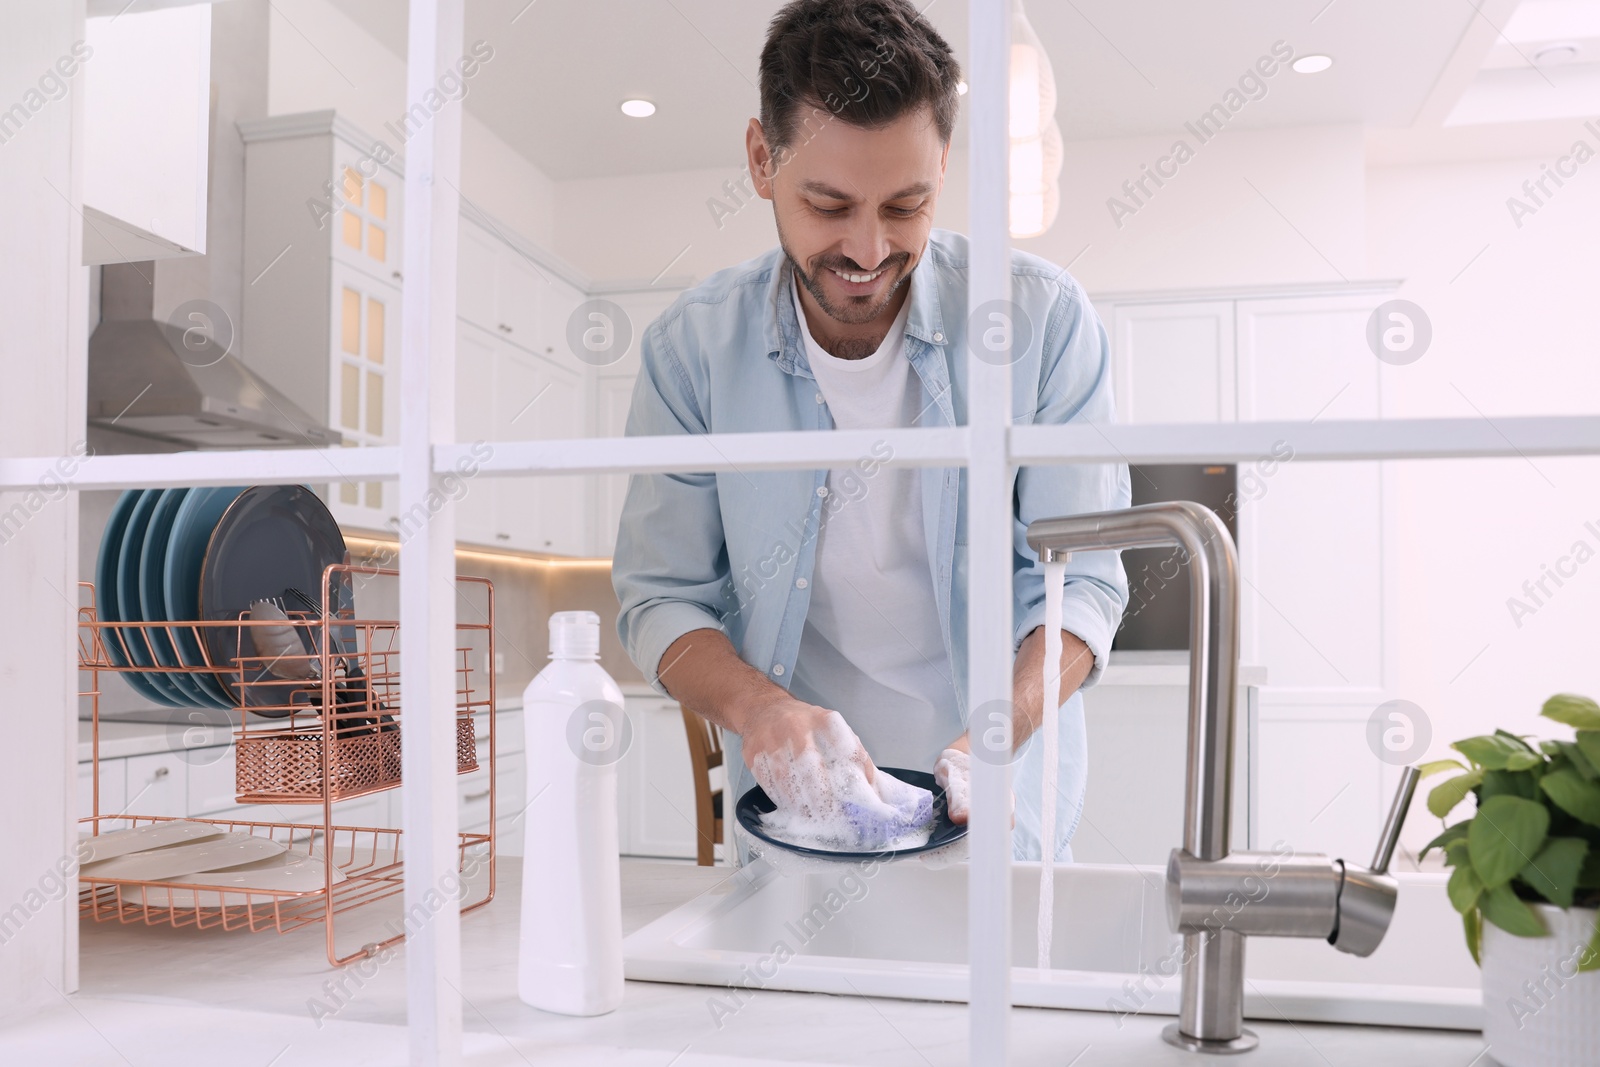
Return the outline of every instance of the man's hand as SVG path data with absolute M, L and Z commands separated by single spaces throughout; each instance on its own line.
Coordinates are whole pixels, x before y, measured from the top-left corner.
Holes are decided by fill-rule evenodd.
M 844 760 L 859 767 L 868 784 L 876 782 L 876 769 L 861 743 L 843 722 L 837 712 L 801 701 L 780 690 L 779 694 L 745 709 L 740 716 L 744 724 L 741 736 L 743 759 L 771 796 L 773 787 L 761 779 L 761 765 L 780 763 L 786 765 L 808 751 L 823 751 L 842 746 Z
M 968 822 L 970 815 L 971 781 L 971 759 L 967 737 L 963 736 L 942 752 L 935 766 L 934 775 L 936 784 L 945 791 L 947 810 L 952 823 L 962 825 Z M 1009 793 L 1011 826 L 1015 828 L 1015 795 Z

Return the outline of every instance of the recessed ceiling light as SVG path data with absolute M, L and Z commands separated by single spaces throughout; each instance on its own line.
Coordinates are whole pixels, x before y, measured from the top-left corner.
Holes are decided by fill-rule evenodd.
M 966 95 L 968 91 L 968 85 L 963 79 L 957 82 L 956 90 L 959 95 Z
M 1291 66 L 1294 71 L 1303 74 L 1312 74 L 1321 72 L 1330 68 L 1333 64 L 1331 57 L 1324 55 L 1305 55 L 1294 60 Z
M 627 116 L 637 118 L 649 117 L 655 113 L 656 107 L 652 102 L 639 98 L 630 98 L 621 102 L 620 109 Z
M 1575 61 L 1579 57 L 1580 48 L 1576 44 L 1564 42 L 1543 47 L 1534 53 L 1532 57 L 1533 63 L 1538 66 L 1556 66 Z

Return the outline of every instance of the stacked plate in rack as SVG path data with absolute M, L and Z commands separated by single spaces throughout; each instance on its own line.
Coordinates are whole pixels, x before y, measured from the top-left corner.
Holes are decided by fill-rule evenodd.
M 288 593 L 320 610 L 325 567 L 349 561 L 341 531 L 324 504 L 306 485 L 127 490 L 118 500 L 105 527 L 96 568 L 96 610 L 100 622 L 163 624 L 104 628 L 102 635 L 109 659 L 138 694 L 161 706 L 233 709 L 246 705 L 272 717 L 287 714 L 286 710 L 261 706 L 280 702 L 273 686 L 241 684 L 238 657 L 256 654 L 247 627 L 180 625 L 197 621 L 236 621 L 247 614 L 253 601 L 281 599 Z M 347 574 L 338 574 L 329 598 L 335 615 L 350 611 L 353 598 Z M 268 674 L 263 667 L 242 670 L 246 683 L 259 682 Z M 335 626 L 331 639 L 342 646 L 350 638 Z M 207 668 L 233 667 L 231 674 Z

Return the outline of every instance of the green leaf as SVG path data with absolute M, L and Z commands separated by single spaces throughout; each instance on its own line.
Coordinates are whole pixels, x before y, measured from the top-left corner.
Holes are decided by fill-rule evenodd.
M 1481 937 L 1482 917 L 1480 912 L 1475 909 L 1463 914 L 1463 922 L 1467 946 L 1475 963 L 1481 966 Z
M 1430 791 L 1427 803 L 1428 810 L 1434 815 L 1442 819 L 1462 801 L 1470 790 L 1481 783 L 1484 773 L 1482 769 L 1477 769 L 1446 780 Z
M 1564 908 L 1571 907 L 1581 868 L 1588 851 L 1588 842 L 1580 838 L 1566 837 L 1553 837 L 1547 839 L 1544 845 L 1520 875 L 1521 879 L 1548 901 Z
M 1600 970 L 1600 914 L 1597 914 L 1595 929 L 1586 950 L 1580 959 L 1578 968 L 1579 972 Z
M 1528 752 L 1534 752 L 1535 750 L 1524 737 L 1509 732 L 1503 729 L 1496 729 L 1494 735 L 1503 739 L 1515 747 L 1520 748 Z
M 1464 914 L 1475 907 L 1484 888 L 1482 883 L 1471 865 L 1462 865 L 1455 868 L 1447 882 L 1447 892 L 1452 906 Z
M 1550 813 L 1543 805 L 1520 797 L 1501 795 L 1483 801 L 1471 821 L 1468 834 L 1468 843 L 1471 862 L 1485 887 L 1492 890 L 1504 886 L 1527 865 L 1543 844 L 1548 830 Z
M 1417 766 L 1419 780 L 1453 767 L 1463 770 L 1468 769 L 1457 760 L 1447 758 L 1423 763 Z
M 1576 734 L 1576 745 L 1593 768 L 1600 769 L 1600 730 L 1579 729 Z
M 1446 857 L 1445 862 L 1447 866 L 1470 866 L 1470 859 L 1468 853 L 1468 842 L 1463 836 L 1462 838 L 1450 841 L 1444 847 Z M 1470 827 L 1470 820 L 1458 825 Z
M 1539 783 L 1554 804 L 1575 818 L 1591 825 L 1600 826 L 1600 783 L 1586 781 L 1574 770 L 1569 768 L 1553 772 L 1544 776 Z
M 1600 777 L 1600 771 L 1579 745 L 1572 742 L 1559 741 L 1553 743 L 1561 755 L 1584 779 L 1592 781 Z
M 1540 916 L 1525 902 L 1518 897 L 1510 886 L 1503 884 L 1487 890 L 1479 897 L 1479 907 L 1485 919 L 1509 933 L 1522 937 L 1544 937 L 1548 932 Z
M 1578 878 L 1577 885 L 1581 888 L 1600 888 L 1600 847 L 1591 847 L 1585 859 Z
M 1545 701 L 1540 713 L 1546 717 L 1582 730 L 1600 730 L 1600 704 L 1587 697 L 1570 694 L 1558 694 Z
M 1527 771 L 1497 770 L 1485 770 L 1478 794 L 1479 805 L 1493 796 L 1504 795 L 1518 797 L 1543 804 L 1544 800 L 1539 791 L 1538 780 L 1533 774 Z
M 1456 741 L 1451 747 L 1462 753 L 1475 765 L 1492 770 L 1507 769 L 1509 760 L 1515 755 L 1522 761 L 1531 756 L 1536 763 L 1539 758 L 1528 751 L 1525 745 L 1494 735 L 1484 735 Z M 1532 765 L 1524 763 L 1524 767 Z
M 1425 858 L 1428 852 L 1435 848 L 1443 849 L 1451 842 L 1465 839 L 1469 823 L 1463 820 L 1446 828 L 1426 845 L 1419 856 L 1419 860 Z

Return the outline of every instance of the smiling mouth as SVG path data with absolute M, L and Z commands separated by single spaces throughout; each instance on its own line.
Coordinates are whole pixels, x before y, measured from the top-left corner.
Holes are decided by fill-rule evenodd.
M 856 284 L 862 284 L 872 282 L 885 273 L 885 268 L 870 272 L 848 272 L 829 267 L 828 270 L 845 281 Z

